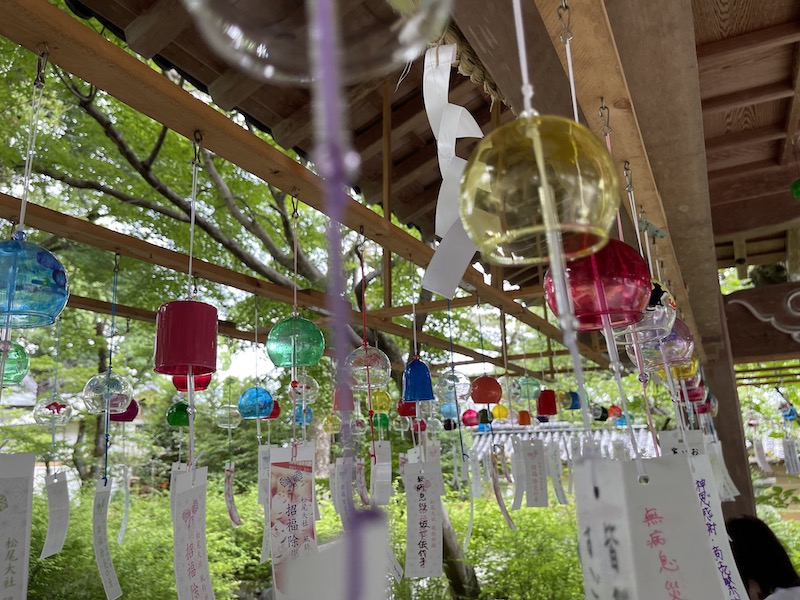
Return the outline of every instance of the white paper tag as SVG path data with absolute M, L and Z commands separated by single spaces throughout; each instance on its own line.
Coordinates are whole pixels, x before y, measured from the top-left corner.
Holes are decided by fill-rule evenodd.
M 40 557 L 44 559 L 60 552 L 63 547 L 68 529 L 70 516 L 70 504 L 67 478 L 65 473 L 61 472 L 45 477 L 48 508 L 48 527 L 45 542 Z
M 270 450 L 276 445 L 260 445 L 258 451 L 258 484 L 257 500 L 258 504 L 265 504 L 269 495 L 269 478 L 270 456 Z
M 523 450 L 525 459 L 526 475 L 525 473 L 526 491 L 526 507 L 548 507 L 547 480 L 547 471 L 544 442 L 541 439 L 523 441 Z
M 516 526 L 513 521 L 505 504 L 505 501 L 503 497 L 499 482 L 499 478 L 495 461 L 493 459 L 490 464 L 490 474 L 492 487 L 494 494 L 502 515 L 504 518 L 510 530 L 516 530 Z
M 646 598 L 637 594 L 631 534 L 623 484 L 622 464 L 609 461 L 576 459 L 574 465 L 574 486 L 577 509 L 579 555 L 582 567 L 586 598 L 608 600 L 628 598 L 632 600 Z M 664 596 L 654 597 L 660 600 Z
M 767 458 L 763 443 L 760 437 L 755 437 L 753 440 L 754 455 L 759 468 L 766 474 L 772 474 L 773 470 Z
M 474 498 L 480 498 L 482 495 L 482 481 L 480 469 L 480 461 L 477 455 L 477 453 L 473 452 L 470 457 L 471 477 L 471 496 Z
M 124 509 L 123 516 L 117 538 L 118 545 L 121 545 L 123 541 L 129 517 L 130 501 L 130 471 L 128 465 L 123 465 L 123 473 L 122 480 L 124 488 Z
M 788 475 L 795 475 L 800 474 L 800 460 L 798 457 L 797 445 L 794 439 L 784 438 L 782 444 L 783 445 L 784 457 L 786 471 Z
M 329 486 L 333 507 L 336 514 L 339 515 L 340 513 L 336 479 L 337 475 L 337 464 L 335 460 L 334 462 L 329 464 L 328 470 L 329 474 Z
M 27 595 L 30 549 L 31 541 L 33 484 L 35 463 L 35 455 L 31 453 L 16 453 L 14 454 L 0 454 L 0 504 L 3 508 L 0 512 L 0 569 L 3 599 L 25 600 Z
M 271 453 L 270 476 L 270 524 L 273 578 L 273 596 L 275 600 L 283 600 L 288 597 L 286 585 L 288 571 L 290 563 L 317 550 L 314 513 L 314 443 L 308 443 L 294 448 L 274 448 Z
M 352 516 L 354 508 L 353 497 L 353 489 L 355 473 L 354 459 L 350 456 L 337 458 L 336 463 L 336 472 L 335 479 L 336 487 L 333 493 L 337 496 L 338 511 L 343 524 L 348 523 Z
M 408 463 L 405 470 L 404 485 L 406 492 L 406 509 L 407 515 L 405 576 L 411 578 L 442 576 L 443 560 L 443 553 L 441 499 L 435 490 L 435 484 L 428 475 L 429 463 Z
M 684 431 L 678 430 L 666 430 L 658 433 L 659 442 L 663 456 L 680 455 L 678 454 L 696 456 L 706 453 L 706 449 L 705 440 L 702 432 L 693 430 Z
M 525 451 L 522 446 L 526 443 L 520 437 L 515 436 L 511 438 L 513 451 L 512 466 L 514 481 L 514 497 L 511 509 L 513 511 L 519 510 L 521 507 L 526 488 L 526 472 Z
M 562 479 L 563 466 L 560 455 L 560 450 L 557 442 L 546 446 L 545 452 L 548 462 L 548 474 L 551 480 L 556 497 L 560 505 L 567 505 L 567 500 L 566 495 L 563 488 Z
M 357 458 L 355 463 L 356 485 L 356 489 L 363 507 L 370 507 L 370 502 L 369 495 L 367 491 L 365 469 L 365 463 L 363 458 Z
M 716 570 L 724 598 L 738 598 L 745 600 L 749 597 L 735 563 L 729 541 L 722 512 L 721 501 L 714 476 L 708 456 L 701 456 L 690 458 L 692 466 L 695 489 L 698 499 L 700 512 L 709 543 L 709 550 L 717 567 Z
M 392 481 L 391 443 L 388 441 L 376 441 L 375 448 L 376 461 L 372 463 L 370 475 L 370 495 L 372 502 L 376 505 L 381 506 L 388 505 L 393 494 Z
M 225 465 L 224 488 L 224 495 L 229 517 L 233 527 L 239 527 L 242 523 L 235 502 L 234 490 L 233 489 L 235 466 L 233 462 L 227 462 Z M 259 484 L 259 490 L 261 487 Z
M 613 458 L 616 460 L 630 460 L 631 458 L 624 441 L 620 439 L 612 440 L 612 446 Z
M 174 570 L 178 600 L 213 600 L 214 594 L 209 571 L 206 540 L 206 505 L 207 467 L 204 467 L 178 474 L 176 478 L 175 505 L 173 524 Z
M 428 473 L 435 486 L 435 491 L 439 496 L 443 496 L 446 492 L 443 475 L 441 468 L 441 446 L 439 441 L 429 441 L 427 447 L 426 462 L 429 465 L 428 470 L 432 469 L 434 470 Z
M 106 482 L 101 479 L 97 481 L 93 507 L 93 539 L 94 553 L 100 576 L 105 592 L 107 600 L 114 600 L 120 597 L 122 593 L 110 553 L 107 531 L 107 514 L 112 486 L 112 479 L 108 478 Z
M 185 463 L 173 462 L 171 467 L 170 478 L 170 504 L 173 521 L 175 516 L 175 499 L 176 479 L 179 474 L 187 471 L 187 466 Z
M 707 441 L 706 445 L 709 458 L 712 468 L 718 476 L 718 484 L 720 493 L 723 501 L 733 501 L 740 493 L 738 489 L 729 474 L 724 458 L 721 445 L 719 441 Z

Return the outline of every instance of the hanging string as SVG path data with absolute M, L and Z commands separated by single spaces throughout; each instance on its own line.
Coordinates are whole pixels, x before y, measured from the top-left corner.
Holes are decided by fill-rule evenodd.
M 105 399 L 104 422 L 104 439 L 105 443 L 104 452 L 104 456 L 103 477 L 104 485 L 108 485 L 108 463 L 110 443 L 110 425 L 111 403 L 111 377 L 113 369 L 113 359 L 116 313 L 120 254 L 116 253 L 114 259 L 114 265 L 112 285 L 111 322 L 108 340 L 108 361 L 106 383 L 106 388 L 104 394 Z
M 190 237 L 188 267 L 187 282 L 187 297 L 191 300 L 193 297 L 193 285 L 192 287 L 194 238 L 196 215 L 196 204 L 198 181 L 198 177 L 201 164 L 201 156 L 203 145 L 203 135 L 199 130 L 194 132 L 192 171 L 192 184 L 191 199 L 190 222 Z
M 565 47 L 571 98 L 573 110 L 573 117 L 575 122 L 579 122 L 579 115 L 576 94 L 573 65 L 571 50 L 571 43 L 573 35 L 570 29 L 571 17 L 571 12 L 566 0 L 562 0 L 557 10 L 558 19 L 562 27 L 560 38 Z
M 459 400 L 459 395 L 457 390 L 455 372 L 454 352 L 453 333 L 453 325 L 452 312 L 449 298 L 447 302 L 449 333 L 450 370 L 452 377 L 452 381 L 456 406 L 457 412 L 457 426 L 459 438 L 462 461 L 469 458 L 468 454 L 465 452 L 462 427 L 461 414 Z
M 56 322 L 55 342 L 56 344 L 55 355 L 54 376 L 52 398 L 53 403 L 58 403 L 58 381 L 59 373 L 60 351 L 61 321 L 60 315 Z M 51 415 L 51 453 L 53 460 L 55 459 L 56 449 L 56 440 L 55 415 Z
M 605 141 L 607 149 L 610 155 L 612 154 L 611 134 L 613 130 L 610 126 L 610 108 L 605 104 L 603 96 L 600 98 L 599 117 L 601 121 L 602 127 L 601 131 Z M 616 218 L 619 240 L 624 242 L 624 235 L 621 216 L 621 207 L 617 209 Z
M 255 377 L 256 399 L 256 417 L 257 441 L 259 448 L 262 444 L 261 418 L 258 400 L 260 395 L 258 392 L 260 387 L 259 382 L 259 363 L 258 359 L 259 351 L 258 347 L 259 333 L 258 299 L 257 295 L 254 299 L 254 343 L 255 365 Z M 293 438 L 294 436 L 294 428 L 293 430 Z
M 645 257 L 645 254 L 642 245 L 639 221 L 637 214 L 632 175 L 631 167 L 629 162 L 625 160 L 623 167 L 623 171 L 626 182 L 626 190 L 630 206 L 631 216 L 634 222 L 637 240 L 640 256 Z
M 369 350 L 367 336 L 367 323 L 366 278 L 365 253 L 365 247 L 364 238 L 362 238 L 357 254 L 360 260 L 361 278 L 361 303 L 363 338 L 363 344 L 365 355 L 366 385 L 368 415 L 371 439 L 371 451 L 367 451 L 374 464 L 377 464 L 376 443 L 376 439 L 374 421 L 374 412 L 372 400 L 371 378 L 370 371 L 370 362 L 367 357 Z M 360 232 L 363 237 L 363 226 Z
M 37 72 L 33 84 L 28 136 L 24 169 L 24 179 L 19 222 L 14 232 L 24 235 L 24 231 L 27 203 L 32 173 L 32 167 L 35 151 L 36 139 L 40 123 L 39 119 L 49 55 L 49 49 L 47 44 L 40 44 L 37 48 Z
M 293 237 L 293 316 L 298 316 L 298 303 L 297 299 L 298 287 L 297 283 L 298 271 L 298 231 L 299 220 L 298 201 L 295 191 L 291 198 L 292 209 Z
M 512 0 L 516 33 L 516 37 L 520 64 L 521 79 L 522 83 L 521 89 L 523 98 L 523 111 L 522 115 L 532 115 L 539 114 L 532 108 L 533 87 L 530 82 L 523 23 L 521 5 L 521 0 Z
M 650 237 L 646 229 L 645 228 L 644 235 L 644 241 L 649 269 L 651 274 L 654 272 L 653 263 L 653 259 L 651 250 Z M 646 218 L 646 214 L 643 208 L 640 211 L 640 218 L 643 223 L 647 223 Z M 653 234 L 653 240 L 655 237 Z
M 415 286 L 416 266 L 413 262 L 409 261 L 410 270 L 410 274 L 412 292 L 411 296 L 412 316 L 413 330 L 412 328 L 413 348 L 414 357 L 418 357 L 417 329 L 416 301 Z

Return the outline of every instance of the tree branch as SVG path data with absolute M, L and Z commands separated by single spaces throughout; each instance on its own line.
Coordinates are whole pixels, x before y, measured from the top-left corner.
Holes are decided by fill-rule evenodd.
M 149 156 L 142 163 L 145 168 L 149 171 L 163 146 L 169 128 L 163 125 L 155 144 Z

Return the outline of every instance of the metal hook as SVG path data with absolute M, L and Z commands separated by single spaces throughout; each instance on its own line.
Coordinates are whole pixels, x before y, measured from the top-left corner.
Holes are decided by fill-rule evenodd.
M 566 0 L 562 0 L 557 10 L 558 19 L 562 26 L 562 32 L 560 36 L 561 42 L 565 44 L 573 38 L 573 35 L 570 29 L 571 21 L 571 12 Z M 566 15 L 566 22 L 564 19 L 564 15 Z
M 630 193 L 633 191 L 632 174 L 629 161 L 624 161 L 623 168 L 624 176 L 626 180 L 626 191 Z
M 120 260 L 120 254 L 119 252 L 115 252 L 114 263 L 114 272 L 117 273 L 119 272 Z
M 40 89 L 44 87 L 45 83 L 45 74 L 48 63 L 49 55 L 49 47 L 47 43 L 39 43 L 36 48 L 37 58 L 37 73 L 34 82 L 34 86 Z
M 193 151 L 193 164 L 200 166 L 201 161 L 201 151 L 203 147 L 203 133 L 199 130 L 195 130 L 194 134 Z
M 605 104 L 603 96 L 600 99 L 599 116 L 603 125 L 602 130 L 603 135 L 606 136 L 610 135 L 613 130 L 610 126 L 610 111 L 609 107 Z

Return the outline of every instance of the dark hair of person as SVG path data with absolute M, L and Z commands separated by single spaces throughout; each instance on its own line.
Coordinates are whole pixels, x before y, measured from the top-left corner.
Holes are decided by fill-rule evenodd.
M 778 588 L 789 588 L 800 585 L 800 577 L 795 570 L 785 549 L 767 524 L 754 516 L 738 516 L 727 521 L 727 528 L 735 561 L 746 586 L 748 580 L 756 582 L 765 596 L 772 594 Z

